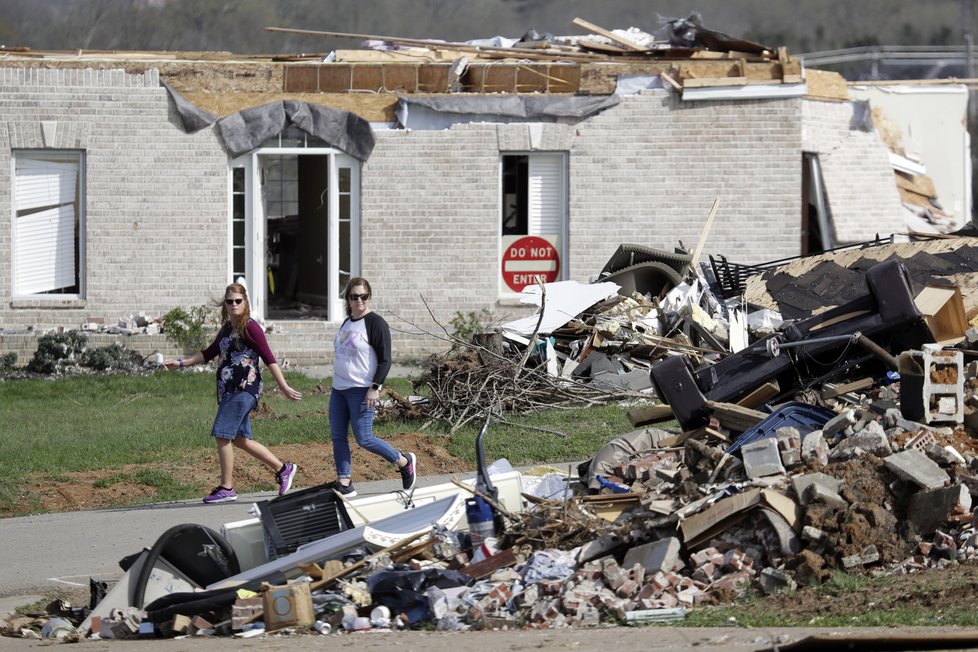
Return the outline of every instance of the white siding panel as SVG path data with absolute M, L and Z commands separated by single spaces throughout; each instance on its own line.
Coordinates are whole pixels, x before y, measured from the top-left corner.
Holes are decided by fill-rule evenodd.
M 17 245 L 15 249 L 15 265 L 16 293 L 20 295 L 39 293 L 75 285 L 74 206 L 69 205 L 23 216 L 17 218 Z

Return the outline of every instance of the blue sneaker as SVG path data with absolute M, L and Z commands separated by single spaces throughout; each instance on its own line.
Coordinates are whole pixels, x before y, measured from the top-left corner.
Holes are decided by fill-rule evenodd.
M 298 469 L 297 465 L 286 462 L 280 471 L 276 472 L 276 480 L 279 486 L 278 495 L 285 495 L 290 489 Z
M 232 502 L 237 499 L 237 495 L 234 489 L 229 489 L 222 486 L 218 486 L 213 489 L 211 493 L 203 498 L 203 502 L 209 504 L 215 504 L 219 503 Z

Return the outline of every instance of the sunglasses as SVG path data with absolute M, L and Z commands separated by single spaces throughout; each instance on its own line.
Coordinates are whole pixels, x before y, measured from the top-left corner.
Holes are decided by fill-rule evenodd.
M 351 301 L 359 301 L 357 300 L 366 301 L 369 299 L 369 294 L 350 294 L 347 298 Z
M 240 298 L 235 298 L 237 299 L 230 298 L 229 299 L 225 299 L 225 304 L 227 305 L 231 305 L 235 304 L 240 305 L 246 299 Z

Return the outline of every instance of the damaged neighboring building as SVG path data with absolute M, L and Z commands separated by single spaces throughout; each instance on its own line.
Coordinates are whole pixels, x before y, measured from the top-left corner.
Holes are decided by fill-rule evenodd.
M 141 314 L 151 320 L 178 306 L 188 308 L 213 300 L 233 278 L 247 280 L 254 316 L 267 324 L 272 348 L 291 364 L 328 362 L 331 338 L 345 316 L 342 289 L 350 276 L 364 275 L 375 285 L 374 307 L 392 323 L 396 356 L 413 356 L 444 348 L 440 328 L 459 313 L 487 310 L 497 319 L 531 314 L 518 300 L 523 287 L 542 281 L 589 280 L 623 241 L 671 250 L 678 242 L 691 247 L 705 235 L 705 250 L 732 255 L 739 263 L 758 263 L 909 231 L 888 144 L 873 127 L 869 108 L 853 99 L 840 76 L 805 68 L 787 52 L 701 30 L 667 42 L 618 32 L 500 47 L 389 41 L 385 49 L 338 50 L 327 56 L 236 56 L 225 53 L 37 52 L 6 49 L 0 68 L 0 201 L 9 207 L 0 221 L 0 340 L 0 349 L 30 353 L 39 331 L 114 323 Z M 957 200 L 942 205 L 957 227 L 966 221 L 971 208 Z M 160 336 L 131 347 L 165 348 Z

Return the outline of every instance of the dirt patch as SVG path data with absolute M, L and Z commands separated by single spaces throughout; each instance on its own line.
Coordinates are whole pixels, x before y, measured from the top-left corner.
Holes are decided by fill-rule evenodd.
M 953 609 L 961 605 L 970 604 L 978 588 L 978 563 L 968 562 L 906 575 L 894 575 L 876 578 L 872 581 L 840 588 L 830 584 L 767 597 L 752 602 L 750 609 L 753 614 L 775 618 L 780 621 L 818 623 L 820 618 L 850 617 L 888 608 L 904 608 L 909 613 L 916 611 L 923 614 L 938 609 Z
M 202 497 L 220 481 L 216 451 L 210 450 L 204 455 L 183 460 L 129 465 L 119 469 L 59 474 L 55 477 L 41 475 L 22 485 L 16 502 L 0 510 L 0 516 L 6 517 L 40 511 L 59 512 L 105 508 L 138 502 L 151 502 L 158 499 L 158 489 L 153 483 L 168 476 L 181 484 L 195 487 Z M 454 457 L 445 448 L 448 437 L 409 431 L 388 437 L 387 441 L 398 450 L 412 452 L 417 455 L 420 475 L 431 475 L 461 473 L 474 470 L 474 466 L 465 460 Z M 269 447 L 280 459 L 297 463 L 300 469 L 296 482 L 296 488 L 310 487 L 337 479 L 330 442 L 294 444 Z M 238 451 L 235 457 L 235 480 L 238 491 L 266 491 L 275 488 L 274 475 L 263 465 L 248 455 Z M 358 447 L 351 438 L 354 483 L 398 478 L 393 466 L 382 459 Z M 260 412 L 255 418 L 277 418 Z

